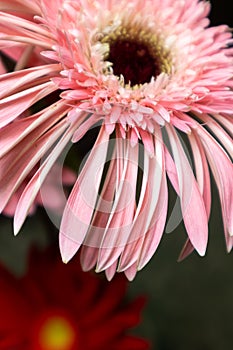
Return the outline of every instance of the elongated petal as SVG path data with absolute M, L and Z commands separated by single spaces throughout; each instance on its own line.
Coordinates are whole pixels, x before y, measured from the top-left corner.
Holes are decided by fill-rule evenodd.
M 137 271 L 137 263 L 135 263 L 133 264 L 124 271 L 125 274 L 129 281 L 133 281 L 134 277 L 135 278 Z
M 83 244 L 82 248 L 81 249 L 80 259 L 82 268 L 84 271 L 88 271 L 92 269 L 96 265 L 98 257 L 98 248 Z
M 20 141 L 27 137 L 30 133 L 31 135 L 30 140 L 35 140 L 43 134 L 62 118 L 67 112 L 67 107 L 62 103 L 56 103 L 48 108 L 33 116 L 22 118 L 6 126 L 0 130 L 0 157 L 2 157 L 13 148 L 20 143 Z
M 97 203 L 95 212 L 91 223 L 83 244 L 81 251 L 80 258 L 82 267 L 86 271 L 92 269 L 96 264 L 98 259 L 99 249 L 105 228 L 109 218 L 112 208 L 113 201 L 116 189 L 116 164 L 117 160 L 114 154 L 113 154 L 103 187 Z
M 113 264 L 106 269 L 105 273 L 108 280 L 109 281 L 111 281 L 115 274 L 117 267 L 117 263 L 118 265 L 117 259 Z
M 166 171 L 170 181 L 177 194 L 179 195 L 179 188 L 178 177 L 176 167 L 174 161 L 169 152 L 167 148 L 168 147 L 164 147 L 165 161 Z
M 179 262 L 183 260 L 194 251 L 195 248 L 193 246 L 190 240 L 191 239 L 187 239 L 183 247 L 178 259 Z
M 62 257 L 65 262 L 69 261 L 77 251 L 84 240 L 89 227 L 95 206 L 99 187 L 103 170 L 103 166 L 105 161 L 108 144 L 109 135 L 106 133 L 102 127 L 98 138 L 76 182 L 68 199 L 64 212 L 61 224 L 59 237 L 60 241 L 60 248 Z
M 220 197 L 223 215 L 223 219 L 225 223 L 226 230 L 232 235 L 233 233 L 233 179 L 232 175 L 233 171 L 233 167 L 232 163 L 227 155 L 221 147 L 211 135 L 200 126 L 197 131 L 203 145 L 209 163 L 214 177 L 216 182 Z
M 165 224 L 167 215 L 168 203 L 168 193 L 165 173 L 163 173 L 163 177 L 162 179 L 160 191 L 159 198 L 152 220 L 151 226 L 149 230 L 146 234 L 141 251 L 137 269 L 140 270 L 146 265 L 156 251 L 159 244 L 164 231 Z
M 208 223 L 206 211 L 202 197 L 199 190 L 191 168 L 185 154 L 178 137 L 173 127 L 167 125 L 166 128 L 168 133 L 172 148 L 178 176 L 180 192 L 181 202 L 181 206 L 183 218 L 184 223 L 190 240 L 195 248 L 201 256 L 205 254 L 207 244 L 208 236 Z
M 52 64 L 48 65 L 43 66 L 35 67 L 1 75 L 0 76 L 0 97 L 1 99 L 8 96 L 12 93 L 35 86 L 35 82 L 38 86 L 38 79 L 45 76 L 46 82 L 52 74 L 57 73 L 60 69 L 60 64 Z
M 35 199 L 49 171 L 50 171 L 56 160 L 60 155 L 62 151 L 68 143 L 70 141 L 72 133 L 70 129 L 68 129 L 43 163 L 32 178 L 25 188 L 21 196 L 16 209 L 14 220 L 14 231 L 15 235 L 18 233 L 24 222 L 29 210 Z M 67 128 L 66 123 L 62 129 L 61 126 L 58 130 L 60 134 Z M 52 136 L 57 140 L 58 136 L 56 134 Z
M 220 142 L 225 148 L 231 157 L 233 158 L 233 144 L 232 139 L 228 133 L 211 117 L 205 114 L 202 115 L 198 114 L 199 117 L 205 122 L 208 127 Z
M 48 150 L 56 141 L 63 132 L 67 125 L 64 121 L 62 124 L 58 124 L 45 135 L 37 140 L 35 137 L 35 141 L 32 133 L 30 140 L 23 140 L 18 146 L 17 144 L 17 149 L 14 149 L 8 154 L 0 160 L 0 211 L 2 211 L 12 195 L 20 184 Z M 26 144 L 28 147 L 27 149 Z
M 97 269 L 102 270 L 107 268 L 113 264 L 122 252 L 127 241 L 128 232 L 130 232 L 133 221 L 133 216 L 136 204 L 136 186 L 138 163 L 138 147 L 136 146 L 132 148 L 128 139 L 127 142 L 127 150 L 125 154 L 123 154 L 124 164 L 124 169 L 120 181 L 120 185 L 117 191 L 116 190 L 115 200 L 113 204 L 112 211 L 109 217 L 100 247 L 100 251 L 98 259 L 98 264 Z
M 3 127 L 11 122 L 31 106 L 36 102 L 48 95 L 57 89 L 53 83 L 48 82 L 28 89 L 22 92 L 20 92 L 0 100 L 0 108 L 1 112 L 0 117 L 0 127 Z
M 190 142 L 193 152 L 193 156 L 195 164 L 195 168 L 197 181 L 201 194 L 202 194 L 206 210 L 207 216 L 209 218 L 211 206 L 211 188 L 209 171 L 207 162 L 203 147 L 200 142 L 198 138 L 196 136 L 194 131 L 193 134 L 189 135 L 189 138 Z
M 132 229 L 128 238 L 126 246 L 121 256 L 118 270 L 123 271 L 136 262 L 139 258 L 142 247 L 147 233 L 151 228 L 157 204 L 159 200 L 159 196 L 164 166 L 163 151 L 163 147 L 161 144 L 160 137 L 157 137 L 155 141 L 155 147 L 156 153 L 154 157 L 150 158 L 145 150 L 144 155 L 144 164 L 142 186 L 138 206 L 135 215 Z

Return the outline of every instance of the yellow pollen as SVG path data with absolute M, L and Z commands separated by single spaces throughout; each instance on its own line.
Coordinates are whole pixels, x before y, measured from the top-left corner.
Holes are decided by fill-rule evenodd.
M 39 335 L 40 350 L 70 350 L 74 344 L 76 340 L 76 335 L 75 331 L 73 327 L 69 321 L 63 317 L 59 316 L 51 316 L 44 322 L 40 330 Z

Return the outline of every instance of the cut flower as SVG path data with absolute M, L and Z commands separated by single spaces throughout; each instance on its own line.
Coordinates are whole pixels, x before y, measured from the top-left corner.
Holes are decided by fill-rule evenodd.
M 182 215 L 188 236 L 181 258 L 196 249 L 201 256 L 205 254 L 208 237 L 208 221 L 211 204 L 209 167 L 212 172 L 219 192 L 227 247 L 230 252 L 233 243 L 232 216 L 232 136 L 233 84 L 232 37 L 228 26 L 209 27 L 208 14 L 211 6 L 208 2 L 193 0 L 182 1 L 134 0 L 111 1 L 105 0 L 92 1 L 84 0 L 37 0 L 33 2 L 14 0 L 9 3 L 0 0 L 0 48 L 4 53 L 18 58 L 16 66 L 17 71 L 0 76 L 0 172 L 0 206 L 2 210 L 36 163 L 42 159 L 40 168 L 28 183 L 18 203 L 14 220 L 15 233 L 19 231 L 41 186 L 52 166 L 70 140 L 77 142 L 94 126 L 99 125 L 100 130 L 96 141 L 80 173 L 66 204 L 60 226 L 60 249 L 64 261 L 68 262 L 82 245 L 81 260 L 84 270 L 96 267 L 97 271 L 106 270 L 107 277 L 111 279 L 116 271 L 124 271 L 130 280 L 149 261 L 159 245 L 165 226 L 168 202 L 167 175 L 180 198 Z M 192 168 L 180 135 L 185 139 L 190 147 L 194 168 Z M 51 100 L 52 95 L 53 100 L 34 112 L 42 100 Z M 32 116 L 22 118 L 22 113 L 30 108 Z M 38 59 L 32 60 L 32 52 Z M 14 53 L 21 52 L 20 57 Z

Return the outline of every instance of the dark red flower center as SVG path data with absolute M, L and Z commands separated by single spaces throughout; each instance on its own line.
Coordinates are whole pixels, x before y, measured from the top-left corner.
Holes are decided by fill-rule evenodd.
M 152 78 L 156 78 L 162 72 L 169 74 L 171 69 L 171 54 L 165 46 L 160 36 L 149 28 L 142 28 L 140 24 L 133 26 L 125 24 L 127 25 L 121 25 L 112 31 L 108 31 L 108 33 L 102 37 L 101 42 L 108 45 L 108 51 L 105 55 L 104 59 L 111 64 L 110 72 L 119 77 L 123 76 L 124 80 L 124 84 L 129 85 L 133 88 L 145 83 L 149 83 Z
M 122 40 L 118 40 L 110 44 L 110 50 L 108 60 L 114 65 L 112 66 L 114 74 L 118 76 L 123 75 L 125 84 L 131 84 L 131 86 L 142 84 L 150 81 L 152 77 L 158 76 L 161 72 L 161 67 L 159 61 L 156 57 L 153 57 L 148 48 L 145 44 L 136 42 L 137 41 Z

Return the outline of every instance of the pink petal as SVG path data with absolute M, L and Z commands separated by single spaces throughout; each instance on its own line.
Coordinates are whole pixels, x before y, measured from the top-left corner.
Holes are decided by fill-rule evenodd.
M 155 210 L 152 220 L 151 226 L 149 230 L 146 234 L 141 251 L 140 256 L 138 263 L 138 270 L 141 270 L 148 262 L 156 251 L 159 244 L 164 231 L 165 224 L 167 215 L 168 203 L 168 194 L 166 177 L 164 172 L 162 179 L 158 203 Z
M 230 135 L 233 136 L 232 121 L 232 115 L 228 115 L 222 114 L 223 115 L 217 114 L 214 115 L 214 116 L 219 122 L 220 123 L 221 123 Z
M 38 85 L 38 79 L 42 77 L 46 82 L 51 78 L 48 76 L 55 72 L 57 73 L 62 67 L 58 64 L 47 65 L 43 66 L 35 67 L 1 75 L 0 76 L 0 97 L 1 99 L 12 94 L 21 90 L 25 90 L 34 86 L 36 81 L 36 85 Z
M 68 129 L 41 166 L 32 178 L 28 184 L 25 188 L 21 196 L 16 209 L 14 221 L 14 232 L 16 236 L 22 226 L 29 211 L 31 206 L 33 203 L 47 175 L 64 148 L 70 140 L 72 133 L 70 129 Z M 66 123 L 62 128 L 60 127 L 57 132 L 52 133 L 53 142 L 57 140 L 58 138 L 64 131 L 67 127 Z
M 111 281 L 115 274 L 117 267 L 117 262 L 118 264 L 117 259 L 113 264 L 106 269 L 105 273 L 108 280 L 109 281 Z
M 137 271 L 137 264 L 135 263 L 132 265 L 124 271 L 125 274 L 129 281 L 133 281 L 134 277 L 135 278 Z
M 178 195 L 179 195 L 179 188 L 178 177 L 176 167 L 172 157 L 171 156 L 167 148 L 168 147 L 164 147 L 165 163 L 166 171 L 169 179 L 173 187 Z
M 67 107 L 62 103 L 58 102 L 46 109 L 39 113 L 29 117 L 19 119 L 14 122 L 7 125 L 0 130 L 0 157 L 2 157 L 27 136 L 32 140 L 36 140 L 38 138 L 43 134 L 61 119 L 67 112 Z M 31 133 L 30 137 L 28 135 Z
M 78 112 L 78 118 L 80 121 L 80 125 L 74 133 L 73 137 L 72 138 L 72 142 L 75 143 L 79 141 L 86 133 L 89 130 L 95 125 L 98 120 L 98 118 L 93 114 L 92 116 L 88 116 L 88 118 L 87 117 L 87 115 L 89 115 L 85 112 Z M 86 118 L 87 118 L 87 120 L 85 120 Z M 82 120 L 82 124 L 81 122 Z
M 29 139 L 22 140 L 17 147 L 17 148 L 6 154 L 0 161 L 0 212 L 2 211 L 11 196 L 20 184 L 26 177 L 33 168 L 39 161 L 47 151 L 56 141 L 63 132 L 68 125 L 64 122 L 56 124 L 56 126 L 40 138 L 37 140 L 36 134 L 37 130 L 30 135 Z
M 192 148 L 195 165 L 196 176 L 199 189 L 202 195 L 206 210 L 207 216 L 209 218 L 211 206 L 211 187 L 209 170 L 205 154 L 203 148 L 203 147 L 200 142 L 198 136 L 197 138 L 194 131 L 189 137 L 190 143 Z
M 222 209 L 224 225 L 225 225 L 227 231 L 232 235 L 233 233 L 233 178 L 232 173 L 233 167 L 232 163 L 227 155 L 221 147 L 213 137 L 212 137 L 204 128 L 200 127 L 196 130 L 201 140 L 203 146 L 215 180 L 216 182 L 219 193 Z
M 111 212 L 112 204 L 116 188 L 116 160 L 114 154 L 112 155 L 111 161 L 101 194 L 99 198 L 93 218 L 83 244 L 80 257 L 82 266 L 85 271 L 92 269 L 95 265 L 97 263 L 99 251 L 104 230 L 108 221 L 109 216 Z
M 100 183 L 107 151 L 109 136 L 102 126 L 97 140 L 78 178 L 68 199 L 62 219 L 60 230 L 60 249 L 63 261 L 68 262 L 73 256 L 79 248 L 83 241 L 89 228 L 92 216 L 94 211 Z
M 148 132 L 141 129 L 140 130 L 140 135 L 145 148 L 149 154 L 150 156 L 154 156 L 155 150 L 153 139 L 152 135 L 148 133 Z
M 110 216 L 112 211 L 113 202 L 115 194 L 116 188 L 116 176 L 118 160 L 113 153 L 108 171 L 105 178 L 103 188 L 99 197 L 93 217 L 90 226 L 83 243 L 84 245 L 92 247 L 100 248 L 104 233 L 106 227 Z
M 146 151 L 144 154 L 144 164 L 142 186 L 138 206 L 135 214 L 132 228 L 127 240 L 127 244 L 121 256 L 118 270 L 123 271 L 136 262 L 139 258 L 141 250 L 145 237 L 146 233 L 150 230 L 157 204 L 159 200 L 160 188 L 162 180 L 163 170 L 164 166 L 163 145 L 161 145 L 161 137 L 155 137 L 155 145 L 156 155 L 150 159 Z
M 228 133 L 221 127 L 219 123 L 218 123 L 211 117 L 205 114 L 201 114 L 200 117 L 208 126 L 208 127 L 212 132 L 217 138 L 225 148 L 231 157 L 233 157 L 233 144 L 232 139 Z M 232 129 L 232 125 L 231 123 L 231 127 Z
M 1 111 L 0 118 L 0 128 L 3 127 L 11 122 L 36 102 L 48 95 L 52 92 L 56 90 L 56 88 L 53 83 L 49 82 L 26 90 L 15 94 L 0 100 L 0 107 Z
M 181 200 L 181 208 L 183 216 L 183 220 L 189 237 L 191 242 L 195 248 L 201 256 L 205 254 L 208 238 L 208 221 L 206 212 L 203 200 L 199 190 L 191 168 L 188 161 L 178 137 L 173 127 L 167 124 L 166 128 L 168 133 L 172 148 L 178 176 Z
M 92 269 L 96 265 L 98 257 L 98 248 L 90 246 L 84 245 L 84 243 L 81 249 L 80 259 L 82 268 L 84 271 L 88 271 Z
M 138 163 L 138 147 L 136 146 L 132 148 L 129 140 L 127 140 L 126 153 L 122 155 L 124 162 L 124 167 L 120 181 L 119 187 L 116 192 L 115 199 L 103 236 L 100 248 L 97 267 L 98 271 L 104 270 L 113 264 L 119 256 L 123 249 L 126 243 L 128 234 L 130 231 L 133 220 L 133 216 L 136 203 L 135 201 L 136 195 L 136 186 Z
M 179 256 L 178 261 L 179 262 L 183 260 L 188 256 L 194 251 L 194 248 L 191 242 L 190 243 L 190 239 L 187 239 L 185 244 Z

